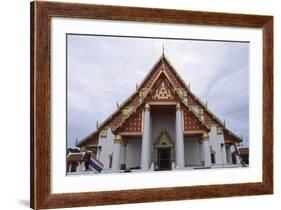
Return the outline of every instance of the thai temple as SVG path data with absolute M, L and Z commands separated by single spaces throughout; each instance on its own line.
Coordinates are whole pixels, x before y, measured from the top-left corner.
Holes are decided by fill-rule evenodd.
M 77 147 L 80 148 L 80 153 L 70 153 L 67 155 L 68 165 L 66 170 L 74 172 L 85 170 L 82 154 L 89 150 L 95 158 L 104 165 L 101 173 L 114 172 L 154 171 L 169 170 L 177 170 L 209 168 L 236 167 L 240 167 L 244 165 L 239 156 L 239 146 L 242 139 L 226 127 L 225 121 L 221 121 L 212 111 L 208 109 L 207 103 L 203 103 L 196 95 L 192 93 L 188 84 L 182 79 L 163 52 L 157 61 L 140 84 L 136 86 L 136 90 L 122 104 L 118 105 L 116 111 L 96 127 L 94 131 L 84 138 L 77 142 Z

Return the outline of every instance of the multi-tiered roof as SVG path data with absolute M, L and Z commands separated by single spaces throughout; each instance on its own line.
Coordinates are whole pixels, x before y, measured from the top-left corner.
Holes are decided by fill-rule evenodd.
M 228 129 L 226 128 L 225 123 L 216 117 L 208 108 L 206 104 L 201 101 L 191 92 L 190 88 L 179 75 L 163 53 L 161 56 L 131 96 L 119 106 L 117 110 L 101 124 L 97 127 L 95 131 L 80 141 L 77 145 L 79 147 L 87 145 L 97 145 L 99 136 L 106 136 L 107 129 L 111 127 L 113 134 L 120 133 L 125 136 L 142 136 L 142 111 L 146 103 L 152 104 L 163 105 L 175 104 L 180 103 L 183 110 L 184 134 L 188 135 L 200 131 L 209 131 L 211 126 L 214 125 L 223 132 L 225 143 L 230 143 L 241 142 L 240 138 Z

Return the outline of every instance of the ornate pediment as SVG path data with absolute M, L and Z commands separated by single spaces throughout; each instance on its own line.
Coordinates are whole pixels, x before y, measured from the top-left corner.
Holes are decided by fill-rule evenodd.
M 161 83 L 160 83 L 155 91 L 153 97 L 152 95 L 152 99 L 163 100 L 173 100 L 175 98 L 171 90 L 168 86 L 164 80 L 162 80 Z
M 162 130 L 155 142 L 154 145 L 156 148 L 167 147 L 173 147 L 174 145 L 174 143 L 171 138 L 166 129 L 162 129 Z
M 141 110 L 139 111 L 131 114 L 133 115 L 129 116 L 128 121 L 123 124 L 125 125 L 123 125 L 121 130 L 119 131 L 124 132 L 141 132 L 142 130 L 142 112 Z
M 167 86 L 164 81 L 162 81 L 155 93 L 155 96 L 154 94 L 153 99 L 172 99 L 174 98 L 172 94 L 171 95 L 171 91 Z
M 197 113 L 194 112 L 195 115 L 194 115 L 190 112 L 192 111 L 185 108 L 184 108 L 183 112 L 184 130 L 184 131 L 188 132 L 189 131 L 193 131 L 206 130 L 206 128 L 203 124 L 202 120 L 198 117 L 200 117 L 202 116 Z

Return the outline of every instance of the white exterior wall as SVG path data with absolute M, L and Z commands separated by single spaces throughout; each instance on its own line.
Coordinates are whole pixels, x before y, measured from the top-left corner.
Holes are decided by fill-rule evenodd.
M 113 151 L 114 141 L 115 135 L 112 133 L 111 128 L 108 128 L 107 131 L 107 136 L 106 138 L 102 138 L 100 135 L 99 139 L 98 146 L 101 146 L 101 150 L 99 159 L 104 165 L 104 169 L 109 169 L 109 160 L 110 162 L 109 156 L 112 155 Z
M 134 139 L 129 139 L 127 144 L 126 151 L 126 168 L 128 169 L 132 167 L 140 167 L 141 165 L 141 143 L 142 139 L 140 138 L 132 138 Z
M 227 161 L 228 164 L 233 164 L 232 158 L 232 154 L 231 149 L 232 146 L 228 146 L 226 149 Z
M 165 116 L 161 116 L 153 115 L 151 119 L 151 143 L 150 147 L 151 157 L 151 161 L 154 159 L 156 162 L 156 151 L 154 151 L 154 143 L 160 133 L 162 129 L 166 129 L 174 142 L 175 140 L 175 115 Z M 184 149 L 185 165 L 201 165 L 203 156 L 202 151 L 202 145 L 199 144 L 199 140 L 195 138 L 185 137 L 184 142 Z M 227 159 L 226 155 L 225 146 L 221 147 L 221 143 L 224 143 L 224 139 L 223 134 L 219 135 L 218 136 L 216 126 L 211 126 L 211 129 L 209 133 L 209 142 L 215 152 L 216 165 L 227 164 Z M 105 170 L 111 169 L 109 167 L 110 157 L 113 153 L 115 135 L 111 131 L 110 127 L 107 131 L 107 138 L 103 138 L 99 137 L 98 145 L 101 146 L 100 158 L 99 159 L 104 165 Z M 141 166 L 141 138 L 137 139 L 129 139 L 126 150 L 126 168 Z M 175 151 L 172 151 L 172 155 L 171 159 L 174 160 Z M 231 152 L 235 151 L 234 150 L 233 145 L 231 148 Z
M 217 134 L 217 130 L 216 126 L 211 126 L 211 129 L 209 133 L 209 140 L 210 144 L 215 152 L 215 164 L 218 165 L 226 164 L 227 162 L 226 157 L 226 153 L 225 149 L 226 149 L 224 143 L 224 137 L 223 133 L 219 135 Z M 221 144 L 223 144 L 224 145 L 222 148 Z
M 186 166 L 201 165 L 202 153 L 201 155 L 202 149 L 201 143 L 200 145 L 199 143 L 199 139 L 195 137 L 185 137 L 184 140 L 184 146 L 185 160 L 185 164 Z
M 150 161 L 149 165 L 149 169 L 150 167 L 152 162 L 154 162 L 154 149 L 153 142 L 154 140 L 152 138 L 152 129 L 150 129 L 150 135 L 149 133 L 150 137 L 150 147 L 149 148 L 150 158 L 149 163 Z M 150 124 L 152 127 L 152 118 L 150 118 Z
M 200 158 L 200 162 L 201 166 L 204 166 L 205 164 L 205 158 L 204 154 L 205 156 L 204 151 L 204 145 L 202 140 L 199 140 L 200 143 L 199 144 Z

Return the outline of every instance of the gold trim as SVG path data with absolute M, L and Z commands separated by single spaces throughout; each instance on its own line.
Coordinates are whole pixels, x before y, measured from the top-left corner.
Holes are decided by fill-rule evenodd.
M 171 137 L 167 131 L 166 129 L 162 129 L 160 133 L 154 143 L 154 148 L 170 148 L 174 147 L 174 143 L 171 138 Z
M 142 134 L 142 132 L 120 132 L 120 135 L 125 136 L 141 136 Z
M 239 147 L 240 145 L 240 143 L 238 142 L 233 143 L 235 144 L 235 146 Z
M 100 137 L 103 138 L 107 138 L 107 130 L 109 129 L 105 128 L 101 130 L 100 133 Z
M 171 92 L 171 90 L 168 86 L 164 80 L 162 80 L 162 81 L 158 87 L 157 86 L 155 94 L 152 97 L 152 99 L 161 99 L 159 100 L 164 99 L 168 100 L 170 99 L 174 99 L 174 97 Z
M 150 106 L 147 102 L 145 105 L 145 110 L 148 111 L 150 110 Z
M 148 94 L 149 92 L 149 88 L 142 88 L 139 92 L 139 96 L 141 100 L 144 100 Z
M 203 141 L 204 140 L 208 140 L 209 138 L 209 134 L 206 132 L 204 132 L 202 136 Z
M 202 134 L 206 131 L 204 130 L 195 130 L 191 131 L 184 131 L 185 136 L 186 135 L 191 134 Z
M 180 103 L 177 103 L 176 106 L 176 111 L 180 111 L 181 110 L 181 106 Z
M 221 127 L 217 126 L 217 135 L 222 135 L 223 133 L 223 131 Z
M 224 140 L 225 144 L 230 144 L 234 145 L 236 143 L 234 141 L 227 139 Z
M 168 102 L 149 102 L 150 105 L 175 105 L 178 103 L 174 102 L 166 101 Z
M 200 107 L 198 108 L 197 109 L 199 118 L 200 117 L 204 116 L 204 109 Z
M 120 134 L 116 134 L 114 141 L 115 145 L 117 143 L 121 143 L 122 139 L 122 136 Z
M 89 148 L 96 148 L 100 145 L 96 144 L 90 144 L 86 146 Z

